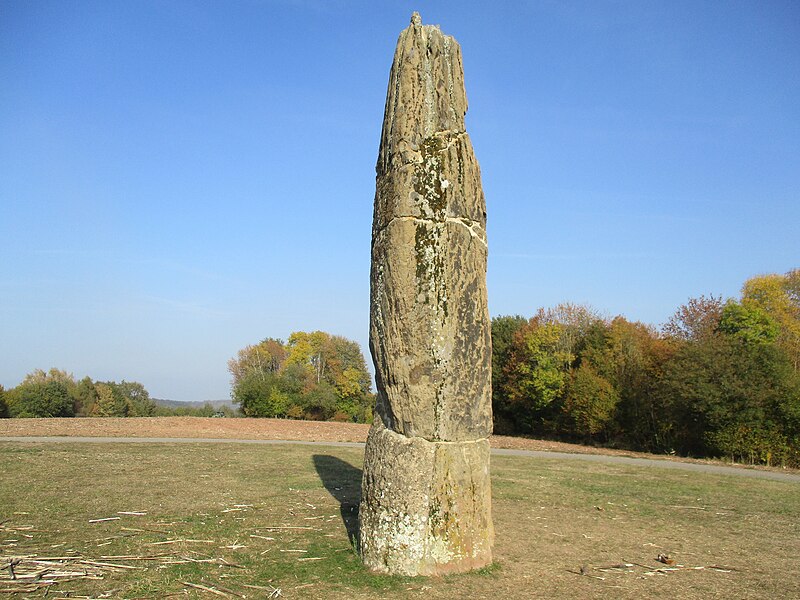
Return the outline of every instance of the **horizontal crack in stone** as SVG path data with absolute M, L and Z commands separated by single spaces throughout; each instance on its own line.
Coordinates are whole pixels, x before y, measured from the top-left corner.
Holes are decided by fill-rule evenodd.
M 476 439 L 468 440 L 448 441 L 450 440 L 433 440 L 420 436 L 411 436 L 395 431 L 390 428 L 386 428 L 386 431 L 410 441 L 415 440 L 421 440 L 433 444 L 451 445 L 468 444 L 475 444 L 489 441 L 489 437 L 484 437 Z
M 443 220 L 439 220 L 409 215 L 394 216 L 382 227 L 375 231 L 375 235 L 380 235 L 391 225 L 396 221 L 410 221 L 432 225 L 451 223 L 456 223 L 462 225 L 469 231 L 472 238 L 476 239 L 484 246 L 488 248 L 487 242 L 485 238 L 485 233 L 481 224 L 466 217 L 447 217 Z M 474 230 L 477 229 L 484 235 L 481 235 Z

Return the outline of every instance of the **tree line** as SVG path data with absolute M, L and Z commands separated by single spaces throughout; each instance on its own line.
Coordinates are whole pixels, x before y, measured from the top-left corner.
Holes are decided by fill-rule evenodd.
M 551 309 L 540 309 L 533 317 L 501 316 L 492 320 L 493 360 L 493 403 L 496 433 L 520 433 L 662 453 L 718 457 L 755 463 L 800 466 L 800 268 L 784 275 L 754 276 L 745 283 L 739 299 L 700 296 L 681 306 L 661 329 L 619 317 L 603 318 L 590 308 L 566 303 Z
M 7 391 L 0 385 L 0 418 L 12 417 L 21 418 L 52 417 L 136 417 L 159 416 L 194 416 L 201 417 L 224 416 L 229 417 L 236 416 L 235 411 L 227 406 L 216 408 L 209 402 L 202 405 L 166 406 L 151 398 L 149 393 L 141 383 L 133 382 L 96 381 L 87 376 L 77 381 L 71 373 L 52 367 L 48 372 L 37 369 L 27 375 L 19 385 Z
M 371 377 L 359 345 L 352 340 L 320 331 L 308 332 L 297 331 L 291 334 L 286 342 L 270 337 L 255 345 L 247 345 L 227 364 L 232 377 L 231 397 L 239 406 L 238 413 L 229 407 L 214 408 L 209 402 L 203 406 L 167 406 L 157 404 L 140 382 L 95 381 L 88 377 L 78 380 L 68 372 L 55 368 L 46 371 L 38 369 L 27 375 L 20 384 L 9 390 L 0 389 L 0 417 L 68 417 L 103 416 L 124 417 L 159 416 L 225 416 L 268 417 L 355 422 L 371 421 L 375 397 L 370 391 Z
M 9 390 L 4 390 L 0 386 L 0 416 L 21 418 L 30 417 L 132 416 L 155 416 L 158 408 L 143 385 L 137 382 L 94 381 L 88 377 L 76 381 L 73 375 L 62 370 L 51 368 L 48 372 L 38 369 L 27 375 L 19 385 Z
M 492 319 L 493 407 L 496 433 L 531 435 L 661 453 L 716 457 L 758 463 L 800 466 L 800 268 L 786 273 L 754 277 L 745 282 L 739 298 L 726 300 L 712 295 L 689 299 L 660 329 L 622 317 L 604 318 L 591 308 L 567 303 L 537 311 L 533 317 L 501 316 Z M 228 364 L 232 398 L 243 416 L 370 422 L 375 399 L 364 357 L 357 342 L 321 331 L 292 333 L 286 342 L 272 337 L 244 348 Z M 178 414 L 209 416 L 219 413 L 211 405 L 201 408 L 167 408 L 156 405 L 140 382 L 79 380 L 59 369 L 33 371 L 15 388 L 0 391 L 0 416 L 151 416 Z M 229 408 L 224 416 L 235 416 Z

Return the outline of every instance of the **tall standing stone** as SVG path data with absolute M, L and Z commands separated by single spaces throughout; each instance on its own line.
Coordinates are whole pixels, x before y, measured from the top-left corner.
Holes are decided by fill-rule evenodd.
M 376 572 L 411 575 L 426 575 L 465 571 L 491 563 L 492 529 L 488 437 L 491 432 L 491 340 L 485 281 L 487 257 L 485 202 L 478 165 L 463 121 L 467 109 L 460 45 L 436 26 L 424 25 L 416 12 L 409 26 L 400 34 L 390 75 L 378 161 L 372 237 L 370 348 L 375 365 L 378 394 L 376 415 L 366 446 L 360 515 L 360 549 L 365 566 Z

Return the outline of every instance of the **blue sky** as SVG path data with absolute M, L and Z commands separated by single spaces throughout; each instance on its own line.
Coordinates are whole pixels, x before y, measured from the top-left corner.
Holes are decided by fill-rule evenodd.
M 33 369 L 57 366 L 83 378 L 141 381 L 154 397 L 190 400 L 226 398 L 230 392 L 226 361 L 246 344 L 300 330 L 324 330 L 357 340 L 367 355 L 370 235 L 375 166 L 388 75 L 397 37 L 415 9 L 462 44 L 470 109 L 466 121 L 482 170 L 489 215 L 489 298 L 491 315 L 524 314 L 568 300 L 657 325 L 689 298 L 706 293 L 735 296 L 748 276 L 800 267 L 800 4 L 793 2 L 555 2 L 358 2 L 310 0 L 206 2 L 0 1 L 0 384 L 11 388 Z

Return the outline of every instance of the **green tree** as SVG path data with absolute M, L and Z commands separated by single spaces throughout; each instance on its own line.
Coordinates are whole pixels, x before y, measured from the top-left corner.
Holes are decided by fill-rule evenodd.
M 304 395 L 302 399 L 304 412 L 304 418 L 315 420 L 330 420 L 335 415 L 339 398 L 336 393 L 335 387 L 324 381 L 315 386 Z
M 65 382 L 54 378 L 41 378 L 35 377 L 24 381 L 15 389 L 14 400 L 10 407 L 12 416 L 21 418 L 42 417 L 74 417 L 74 405 L 69 393 L 69 388 Z
M 126 406 L 126 415 L 135 417 L 154 416 L 156 407 L 155 402 L 151 399 L 149 393 L 141 383 L 135 382 L 128 382 L 124 380 L 122 382 L 112 384 L 116 392 L 124 399 Z
M 284 417 L 290 406 L 290 397 L 288 392 L 282 389 L 284 382 L 275 374 L 263 376 L 254 372 L 242 378 L 234 390 L 234 401 L 238 403 L 243 414 L 247 417 Z
M 672 424 L 669 440 L 675 449 L 681 453 L 699 455 L 729 455 L 733 453 L 731 445 L 737 431 L 767 432 L 759 437 L 776 439 L 774 433 L 788 439 L 794 434 L 791 416 L 798 413 L 798 386 L 785 353 L 773 344 L 752 341 L 752 337 L 738 335 L 740 329 L 729 335 L 723 334 L 681 346 L 665 367 L 663 376 L 656 393 Z M 740 455 L 748 452 L 747 448 L 741 448 Z
M 517 331 L 508 362 L 505 367 L 506 384 L 505 391 L 508 402 L 508 408 L 520 429 L 527 431 L 541 431 L 548 407 L 563 395 L 567 379 L 570 354 L 562 349 L 561 338 L 563 326 L 557 323 L 541 323 L 539 319 L 534 318 Z
M 0 384 L 0 418 L 8 418 L 9 414 L 8 407 L 6 401 L 6 396 L 4 387 Z
M 75 415 L 82 417 L 91 415 L 97 400 L 97 393 L 94 382 L 87 376 L 76 383 L 72 390 L 72 394 L 74 405 Z
M 567 388 L 566 396 L 562 408 L 571 432 L 578 437 L 591 439 L 600 433 L 608 435 L 619 399 L 619 394 L 611 383 L 596 373 L 588 363 L 584 363 L 572 373 Z
M 779 326 L 771 316 L 757 305 L 752 303 L 742 304 L 730 300 L 724 306 L 718 327 L 719 332 L 741 339 L 747 345 L 762 344 L 770 344 L 777 339 L 779 332 Z

